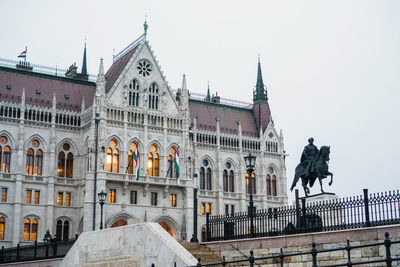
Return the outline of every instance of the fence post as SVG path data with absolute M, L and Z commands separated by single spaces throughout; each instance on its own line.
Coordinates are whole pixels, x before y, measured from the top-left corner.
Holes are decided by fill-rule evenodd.
M 221 262 L 223 267 L 225 267 L 227 263 L 226 262 L 225 256 L 223 256 L 223 258 L 222 262 Z
M 1 262 L 4 262 L 4 246 L 2 246 L 1 258 Z
M 20 245 L 18 242 L 17 246 L 16 259 L 17 262 L 19 259 L 19 251 Z
M 365 213 L 366 227 L 370 227 L 371 226 L 370 223 L 369 205 L 368 193 L 368 189 L 363 189 L 364 195 L 364 203 Z
M 206 241 L 210 241 L 211 237 L 209 221 L 209 214 L 207 211 L 206 216 Z
M 312 267 L 317 267 L 317 254 L 316 243 L 314 242 L 312 242 L 312 248 L 311 252 L 312 256 Z
M 299 197 L 299 193 L 298 189 L 295 189 L 295 200 L 296 216 L 296 226 L 297 230 L 299 229 L 301 224 L 300 223 L 300 210 Z
M 352 267 L 351 256 L 351 248 L 349 239 L 347 239 L 347 246 L 346 244 L 347 255 L 348 259 L 347 264 L 348 267 Z
M 34 259 L 38 258 L 37 257 L 37 240 L 35 240 L 34 247 Z
M 250 250 L 250 255 L 249 259 L 248 259 L 250 263 L 250 267 L 254 267 L 254 254 L 253 250 Z
M 283 250 L 284 249 L 280 248 L 280 256 L 279 254 L 280 262 L 280 266 L 283 267 L 284 259 Z
M 302 214 L 301 221 L 303 230 L 304 230 L 305 233 L 307 229 L 306 222 L 306 199 L 304 198 L 301 199 L 302 203 L 302 208 L 301 206 Z
M 392 266 L 391 249 L 390 250 L 391 244 L 391 240 L 389 238 L 389 233 L 387 232 L 386 231 L 385 236 L 384 244 L 386 248 L 386 266 L 390 267 Z

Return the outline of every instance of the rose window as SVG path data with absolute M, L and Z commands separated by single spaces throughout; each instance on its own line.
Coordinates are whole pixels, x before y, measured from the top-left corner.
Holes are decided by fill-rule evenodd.
M 152 71 L 152 67 L 150 63 L 146 60 L 142 60 L 138 62 L 137 68 L 139 72 L 139 74 L 143 76 L 144 77 L 149 77 Z

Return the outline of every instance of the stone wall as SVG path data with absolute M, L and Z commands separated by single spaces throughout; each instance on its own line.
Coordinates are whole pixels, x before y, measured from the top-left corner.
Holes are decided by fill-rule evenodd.
M 207 247 L 223 256 L 228 260 L 235 260 L 244 258 L 243 254 L 249 256 L 252 249 L 255 257 L 262 257 L 276 255 L 280 253 L 280 248 L 282 248 L 284 254 L 311 251 L 311 244 L 315 241 L 317 250 L 344 247 L 348 238 L 351 245 L 368 244 L 383 241 L 385 232 L 390 233 L 389 240 L 400 240 L 400 225 L 393 225 L 349 230 L 291 235 L 278 237 L 260 238 L 253 239 L 204 243 Z M 352 261 L 360 261 L 371 260 L 386 257 L 384 245 L 351 250 Z M 318 265 L 327 265 L 347 262 L 347 251 L 332 251 L 334 252 L 319 253 L 317 254 Z M 303 255 L 284 258 L 285 266 L 294 267 L 312 267 L 312 255 Z M 257 264 L 264 267 L 275 267 L 280 261 L 278 259 L 274 260 L 257 261 Z M 391 245 L 391 257 L 400 257 L 400 244 Z M 385 262 L 374 264 L 357 266 L 386 266 Z M 393 266 L 400 266 L 400 261 L 392 263 Z M 245 264 L 238 264 L 235 266 L 245 266 Z

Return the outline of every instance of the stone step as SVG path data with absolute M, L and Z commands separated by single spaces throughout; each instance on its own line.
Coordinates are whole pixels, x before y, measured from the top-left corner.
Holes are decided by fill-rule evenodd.
M 223 259 L 219 256 L 210 249 L 208 248 L 204 245 L 197 243 L 192 243 L 182 242 L 181 245 L 193 255 L 196 259 L 200 257 L 203 264 L 210 263 L 219 262 Z

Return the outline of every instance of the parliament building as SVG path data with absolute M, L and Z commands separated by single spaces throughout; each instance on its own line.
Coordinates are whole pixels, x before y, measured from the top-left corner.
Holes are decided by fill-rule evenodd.
M 275 129 L 268 101 L 267 90 L 263 82 L 260 63 L 254 65 L 256 85 L 248 85 L 248 93 L 253 95 L 253 103 L 224 99 L 217 95 L 194 93 L 183 75 L 181 88 L 170 88 L 147 40 L 146 32 L 114 57 L 111 67 L 105 72 L 101 59 L 97 76 L 89 75 L 86 66 L 86 46 L 80 73 L 76 64 L 63 71 L 19 61 L 0 59 L 0 176 L 1 190 L 0 213 L 0 246 L 8 247 L 35 241 L 41 242 L 47 230 L 61 240 L 69 239 L 80 233 L 99 229 L 101 216 L 98 193 L 102 191 L 108 193 L 103 209 L 103 219 L 105 229 L 140 222 L 158 222 L 177 240 L 190 240 L 194 231 L 194 196 L 197 191 L 197 230 L 199 240 L 205 235 L 206 214 L 221 215 L 247 211 L 249 200 L 249 180 L 253 181 L 254 203 L 258 210 L 287 205 L 287 186 L 284 145 L 282 132 Z M 248 177 L 244 158 L 249 152 L 257 157 L 254 175 Z

